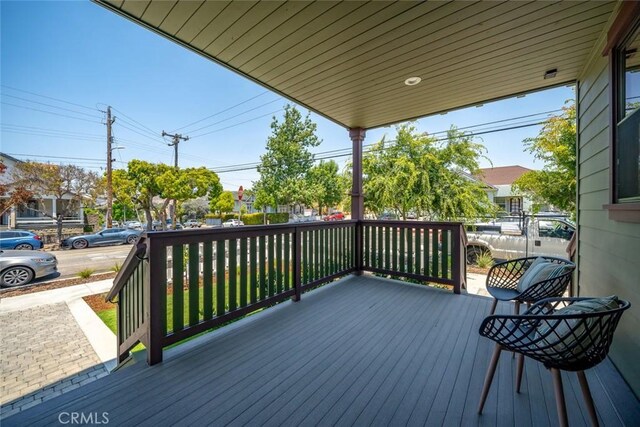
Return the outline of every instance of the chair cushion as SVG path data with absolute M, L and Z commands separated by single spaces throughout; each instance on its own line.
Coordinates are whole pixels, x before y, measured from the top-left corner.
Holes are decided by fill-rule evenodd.
M 571 354 L 576 355 L 587 349 L 601 334 L 601 325 L 597 318 L 574 319 L 562 319 L 542 322 L 537 328 L 537 336 L 542 338 L 543 343 L 550 346 L 546 352 L 551 352 L 558 355 L 569 350 Z M 565 315 L 603 312 L 615 309 L 619 307 L 617 296 L 613 295 L 608 297 L 595 298 L 579 301 L 555 311 L 553 315 Z M 583 336 L 588 333 L 588 337 Z M 574 344 L 579 341 L 579 345 Z
M 541 258 L 537 258 L 521 278 L 517 285 L 517 289 L 521 294 L 533 285 L 542 281 L 557 277 L 568 271 L 572 267 L 566 265 L 545 261 Z M 542 259 L 541 263 L 537 261 Z

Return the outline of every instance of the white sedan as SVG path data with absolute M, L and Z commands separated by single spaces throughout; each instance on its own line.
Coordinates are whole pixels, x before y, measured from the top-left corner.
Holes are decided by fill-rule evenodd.
M 233 219 L 229 219 L 222 224 L 224 228 L 225 227 L 233 227 L 244 226 L 244 224 L 241 220 Z

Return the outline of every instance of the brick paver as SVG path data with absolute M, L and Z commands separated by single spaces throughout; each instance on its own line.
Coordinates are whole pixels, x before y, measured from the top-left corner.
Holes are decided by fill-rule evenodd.
M 107 374 L 107 372 L 71 313 L 66 303 L 57 303 L 6 313 L 0 313 L 0 392 L 0 410 L 3 418 L 83 385 Z

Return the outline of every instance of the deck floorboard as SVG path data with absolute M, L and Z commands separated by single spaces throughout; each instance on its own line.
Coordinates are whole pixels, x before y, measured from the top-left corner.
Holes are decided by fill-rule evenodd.
M 487 366 L 495 345 L 478 334 L 479 325 L 489 312 L 491 300 L 483 297 L 454 295 L 448 292 L 365 275 L 351 277 L 304 295 L 300 303 L 287 302 L 165 352 L 165 362 L 149 368 L 141 362 L 2 421 L 3 426 L 57 424 L 60 412 L 106 412 L 114 425 L 212 424 L 217 425 L 338 425 L 375 426 L 398 425 L 490 426 L 499 425 L 548 426 L 557 424 L 551 375 L 540 363 L 526 360 L 521 394 L 515 393 L 515 358 L 503 351 L 483 415 L 477 415 L 477 406 Z M 601 423 L 605 426 L 631 425 L 640 418 L 638 401 L 608 360 L 587 373 Z M 562 373 L 571 426 L 588 425 L 588 420 L 576 374 Z M 513 307 L 502 303 L 497 310 L 502 313 L 510 313 Z

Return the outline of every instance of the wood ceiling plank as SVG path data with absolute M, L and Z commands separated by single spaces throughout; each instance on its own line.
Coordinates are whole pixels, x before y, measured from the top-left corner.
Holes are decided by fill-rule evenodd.
M 159 26 L 160 29 L 167 34 L 174 35 L 185 25 L 196 11 L 203 5 L 204 1 L 178 1 L 177 3 L 169 13 L 163 22 Z
M 178 1 L 172 0 L 165 0 L 163 1 L 151 1 L 151 2 L 144 12 L 141 19 L 146 22 L 152 26 L 157 28 L 164 20 L 168 14 Z
M 250 73 L 263 81 L 268 81 L 272 78 L 288 70 L 298 67 L 304 67 L 316 56 L 331 50 L 370 28 L 381 24 L 395 16 L 415 6 L 417 3 L 407 2 L 398 2 L 394 3 L 382 2 L 371 2 L 362 7 L 355 13 L 347 15 L 328 26 L 311 38 L 278 56 L 277 58 L 273 58 Z
M 527 3 L 511 2 L 507 3 L 487 2 L 473 4 L 461 2 L 447 4 L 434 10 L 426 10 L 424 16 L 413 10 L 399 14 L 386 22 L 371 28 L 339 45 L 334 46 L 325 52 L 313 49 L 311 58 L 302 66 L 289 68 L 279 76 L 269 73 L 262 76 L 275 86 L 294 84 L 289 82 L 305 81 L 314 76 L 319 76 L 324 72 L 335 72 L 351 57 L 361 58 L 361 53 L 378 49 L 378 54 L 390 51 L 398 53 L 416 46 L 422 46 L 427 45 L 431 36 L 436 37 L 462 30 L 495 15 L 499 12 L 503 13 L 507 10 L 520 8 Z M 361 72 L 367 72 L 367 69 L 356 65 Z M 455 23 L 451 24 L 448 19 L 455 19 Z M 390 48 L 386 45 L 397 42 Z
M 257 2 L 252 1 L 228 2 L 227 6 L 189 43 L 201 51 L 205 51 L 207 47 L 211 45 L 218 38 L 228 30 L 251 9 L 257 5 Z
M 421 117 L 449 110 L 486 102 L 491 99 L 507 97 L 519 93 L 524 93 L 568 82 L 574 81 L 575 78 L 546 80 L 542 79 L 539 73 L 532 72 L 529 66 L 521 69 L 512 71 L 506 79 L 502 73 L 496 76 L 488 75 L 475 79 L 473 85 L 467 85 L 462 88 L 449 86 L 421 94 L 423 95 L 409 93 L 403 89 L 398 90 L 396 95 L 385 100 L 363 104 L 352 103 L 344 106 L 340 111 L 331 110 L 332 116 L 350 126 L 375 127 L 406 120 L 402 118 Z M 571 58 L 565 62 L 558 62 L 558 68 L 564 70 L 562 75 L 575 76 L 580 70 L 582 65 Z M 584 57 L 590 52 L 591 46 L 578 53 Z
M 205 1 L 194 13 L 188 20 L 183 27 L 179 29 L 175 36 L 178 39 L 190 45 L 195 37 L 199 34 L 225 9 L 228 4 L 227 2 L 219 1 Z
M 448 76 L 444 75 L 424 82 L 425 86 L 417 91 L 418 87 L 410 87 L 400 84 L 388 92 L 366 99 L 357 99 L 347 100 L 339 104 L 324 105 L 314 102 L 314 106 L 323 111 L 329 110 L 336 114 L 341 114 L 356 104 L 363 108 L 373 105 L 383 104 L 387 107 L 394 97 L 401 98 L 400 105 L 409 105 L 407 97 L 435 99 L 440 96 L 444 97 L 455 90 L 469 90 L 469 94 L 476 86 L 478 81 L 494 81 L 497 86 L 512 78 L 516 79 L 519 74 L 534 74 L 541 80 L 545 70 L 556 66 L 559 71 L 559 80 L 574 80 L 576 76 L 567 74 L 568 69 L 579 68 L 584 59 L 585 52 L 591 47 L 589 43 L 598 39 L 596 34 L 590 39 L 581 43 L 569 42 L 562 46 L 558 46 L 558 53 L 540 51 L 536 53 L 535 57 L 530 56 L 517 58 L 494 67 L 490 64 L 471 73 L 463 70 L 455 75 Z
M 440 75 L 450 76 L 459 69 L 463 69 L 473 73 L 476 68 L 484 66 L 485 64 L 510 58 L 516 52 L 517 56 L 526 55 L 528 50 L 535 49 L 535 46 L 553 49 L 555 44 L 566 39 L 576 39 L 576 37 L 584 37 L 597 32 L 606 21 L 608 15 L 602 15 L 587 20 L 553 30 L 543 27 L 524 34 L 520 37 L 510 37 L 501 42 L 487 45 L 476 50 L 487 50 L 480 55 L 476 56 L 471 55 L 467 58 L 449 63 L 443 58 L 444 65 L 440 62 L 423 62 L 425 68 L 414 67 L 416 74 L 428 81 Z M 287 88 L 286 92 L 296 93 L 298 98 L 312 100 L 315 104 L 332 95 L 332 101 L 338 103 L 351 98 L 360 98 L 364 96 L 374 98 L 379 93 L 390 90 L 403 82 L 407 75 L 401 71 L 388 70 L 388 73 L 370 72 L 370 76 L 379 75 L 379 78 L 370 78 L 365 81 L 360 81 L 354 86 L 349 87 L 339 83 L 331 86 L 331 91 L 318 89 L 312 91 L 298 92 Z M 321 94 L 310 96 L 308 94 Z M 583 25 L 585 21 L 589 25 Z
M 120 7 L 120 9 L 132 16 L 138 18 L 140 18 L 150 3 L 150 0 L 126 0 Z
M 574 13 L 580 9 L 570 3 L 566 3 L 573 9 L 563 10 L 549 8 L 514 19 L 509 14 L 506 21 L 497 21 L 495 26 L 501 30 L 496 36 L 476 39 L 463 33 L 461 39 L 447 43 L 437 43 L 429 44 L 424 51 L 416 50 L 399 55 L 391 53 L 383 57 L 382 63 L 376 57 L 362 64 L 358 69 L 354 67 L 344 72 L 329 74 L 320 79 L 320 84 L 311 78 L 303 84 L 304 90 L 296 92 L 303 96 L 313 92 L 324 92 L 324 86 L 331 85 L 334 90 L 341 90 L 345 96 L 350 96 L 362 90 L 366 83 L 362 79 L 360 69 L 369 70 L 367 80 L 378 85 L 384 82 L 393 82 L 402 81 L 410 75 L 417 75 L 427 79 L 434 70 L 438 71 L 453 63 L 462 65 L 472 63 L 471 59 L 499 56 L 519 47 L 515 44 L 526 45 L 534 41 L 539 42 L 545 41 L 552 44 L 573 28 L 577 28 L 586 17 L 594 15 L 593 11 L 582 11 L 563 20 L 564 28 L 558 29 L 558 25 L 549 19 L 561 13 Z M 605 15 L 609 14 L 594 3 L 596 7 L 595 11 Z M 290 86 L 283 86 L 279 88 L 284 91 L 295 90 Z M 403 68 L 399 70 L 393 64 L 403 63 Z M 541 21 L 526 21 L 536 18 Z M 548 22 L 546 25 L 540 22 Z
M 354 11 L 366 3 L 359 1 L 333 3 L 332 7 L 327 9 L 327 2 L 313 2 L 294 17 L 271 31 L 250 48 L 238 53 L 228 60 L 243 69 L 253 69 L 256 65 L 276 56 L 281 52 L 299 44 L 341 17 Z
M 255 16 L 255 22 L 251 21 L 243 17 L 241 25 L 245 31 L 241 35 L 232 38 L 220 36 L 214 45 L 218 45 L 223 49 L 207 49 L 207 53 L 213 54 L 225 62 L 229 62 L 233 57 L 249 48 L 254 49 L 257 42 L 269 35 L 275 29 L 276 29 L 312 4 L 308 2 L 289 2 L 285 3 L 271 2 L 261 3 L 260 16 Z M 270 3 L 275 3 L 276 8 L 268 10 L 266 6 L 275 6 Z

